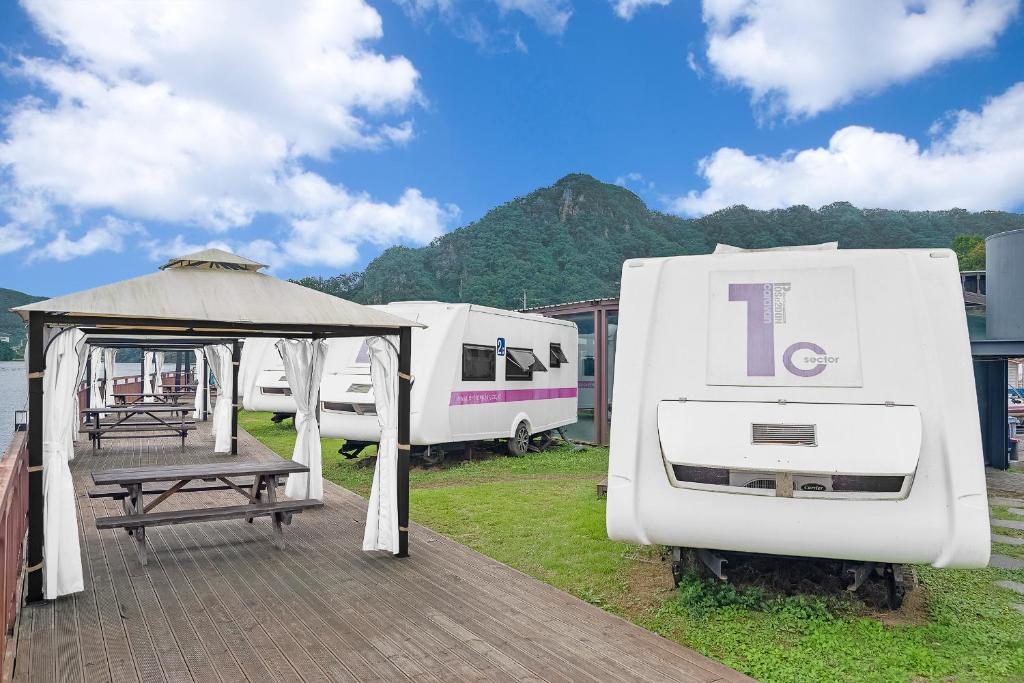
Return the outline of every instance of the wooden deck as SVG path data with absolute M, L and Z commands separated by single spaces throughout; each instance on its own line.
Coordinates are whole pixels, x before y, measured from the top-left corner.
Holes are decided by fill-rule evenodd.
M 325 481 L 325 507 L 298 515 L 286 531 L 287 549 L 273 550 L 269 521 L 231 521 L 152 528 L 146 535 L 152 551 L 148 568 L 139 565 L 132 539 L 122 531 L 96 531 L 95 517 L 119 513 L 118 502 L 86 497 L 91 470 L 151 464 L 210 462 L 213 457 L 208 425 L 202 423 L 183 449 L 167 440 L 126 440 L 93 453 L 87 440 L 79 446 L 72 468 L 78 494 L 86 592 L 22 610 L 18 629 L 14 678 L 19 681 L 315 681 L 590 680 L 737 681 L 750 679 L 419 526 L 412 525 L 408 560 L 360 551 L 365 505 L 361 497 Z M 262 459 L 278 457 L 242 431 L 239 458 Z M 175 506 L 189 505 L 191 495 L 176 496 Z

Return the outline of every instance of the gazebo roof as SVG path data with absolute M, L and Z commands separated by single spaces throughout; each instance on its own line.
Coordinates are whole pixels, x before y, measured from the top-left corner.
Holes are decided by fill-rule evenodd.
M 158 272 L 10 309 L 27 321 L 30 312 L 37 311 L 58 315 L 93 317 L 130 318 L 140 321 L 205 321 L 242 324 L 247 327 L 257 325 L 309 327 L 369 327 L 380 328 L 423 327 L 418 323 L 258 272 L 264 265 L 218 249 L 209 249 L 169 260 Z
M 197 267 L 213 269 L 244 270 L 258 271 L 268 266 L 217 248 L 209 248 L 186 255 L 169 259 L 167 263 L 161 266 L 161 270 L 172 268 L 184 268 Z

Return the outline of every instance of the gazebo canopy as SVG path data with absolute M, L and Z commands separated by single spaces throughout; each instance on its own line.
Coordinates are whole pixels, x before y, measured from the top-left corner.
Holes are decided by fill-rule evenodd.
M 171 259 L 158 272 L 103 286 L 29 304 L 12 309 L 27 321 L 29 312 L 38 311 L 53 315 L 175 321 L 209 321 L 238 324 L 247 327 L 266 325 L 278 329 L 282 326 L 294 326 L 306 329 L 322 327 L 357 327 L 398 329 L 402 327 L 422 327 L 418 323 L 261 273 L 263 265 L 218 249 L 208 249 Z

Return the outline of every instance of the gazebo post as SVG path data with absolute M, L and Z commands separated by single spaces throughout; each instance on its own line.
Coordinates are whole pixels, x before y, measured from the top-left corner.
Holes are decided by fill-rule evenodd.
M 29 319 L 27 349 L 29 355 L 28 372 L 29 414 L 28 437 L 29 456 L 28 466 L 28 536 L 26 557 L 27 573 L 26 603 L 37 602 L 43 600 L 43 575 L 42 571 L 44 535 L 43 458 L 43 379 L 45 364 L 43 337 L 43 312 L 30 312 Z
M 398 369 L 399 376 L 398 391 L 398 423 L 397 430 L 398 450 L 397 473 L 397 501 L 399 536 L 399 548 L 398 557 L 408 557 L 409 493 L 410 443 L 410 427 L 411 351 L 411 327 L 401 327 L 399 333 L 399 346 Z
M 241 345 L 238 339 L 232 340 L 232 370 L 231 385 L 232 401 L 231 438 L 231 455 L 238 455 L 237 437 L 238 429 L 238 411 L 239 405 L 238 378 L 241 354 Z

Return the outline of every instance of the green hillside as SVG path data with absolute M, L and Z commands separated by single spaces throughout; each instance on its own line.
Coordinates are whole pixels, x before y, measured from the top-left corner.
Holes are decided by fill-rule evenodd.
M 957 234 L 988 234 L 1024 227 L 1024 215 L 997 211 L 973 213 L 958 209 L 925 212 L 860 209 L 842 201 L 814 210 L 804 205 L 768 212 L 736 206 L 693 220 L 649 210 L 640 198 L 625 188 L 603 183 L 585 174 L 571 174 L 553 184 L 495 208 L 478 221 L 443 236 L 423 248 L 392 247 L 369 264 L 365 271 L 331 278 L 304 278 L 300 283 L 363 303 L 431 299 L 454 302 L 472 302 L 506 308 L 521 308 L 525 289 L 528 306 L 617 295 L 623 260 L 638 257 L 708 253 L 720 242 L 748 248 L 759 248 L 837 240 L 843 248 L 949 247 Z
M 46 298 L 26 294 L 22 292 L 10 289 L 0 288 L 0 335 L 11 336 L 11 347 L 22 348 L 26 333 L 24 324 L 18 315 L 10 312 L 10 308 L 38 301 Z

